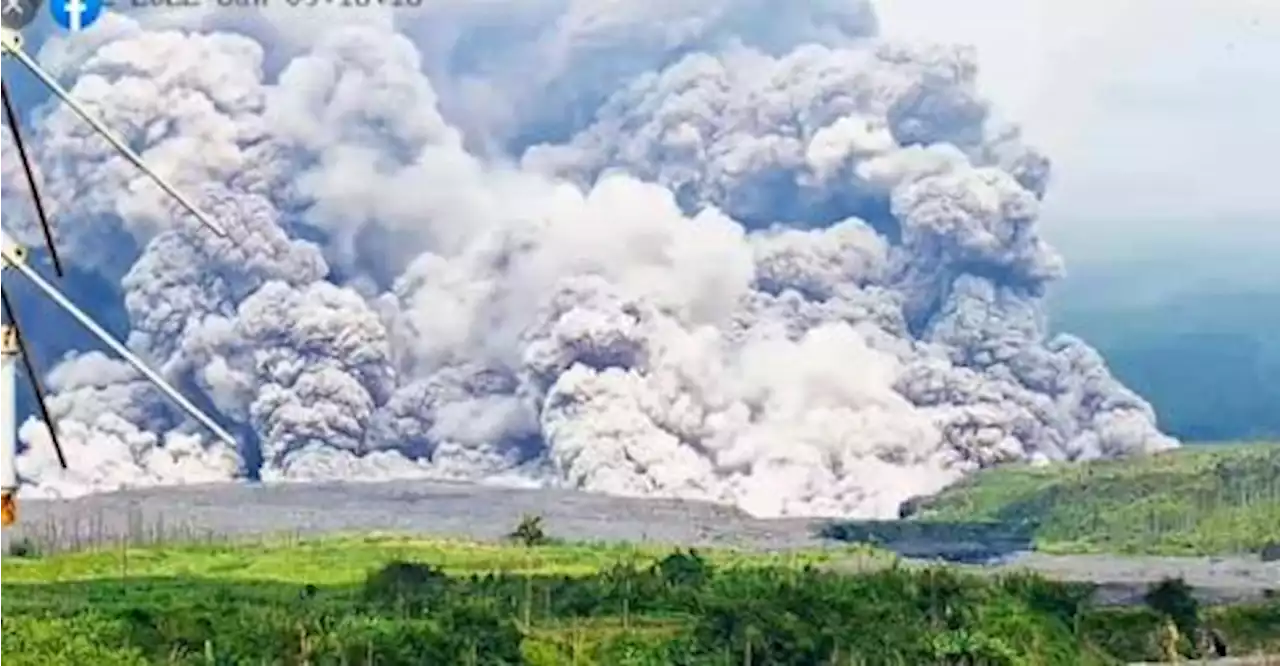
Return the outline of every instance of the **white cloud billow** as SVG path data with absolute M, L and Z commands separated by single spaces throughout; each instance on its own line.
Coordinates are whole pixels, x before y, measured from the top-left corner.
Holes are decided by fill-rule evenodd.
M 114 38 L 92 54 L 46 44 L 77 75 L 74 90 L 230 229 L 232 242 L 212 237 L 178 211 L 60 108 L 41 118 L 32 142 L 54 193 L 69 257 L 114 286 L 132 327 L 129 344 L 210 405 L 244 440 L 236 452 L 208 439 L 131 375 L 95 353 L 71 357 L 55 370 L 54 400 L 77 470 L 55 470 L 34 420 L 24 426 L 20 471 L 37 492 L 65 495 L 124 486 L 254 476 L 269 480 L 438 477 L 561 485 L 617 494 L 702 498 L 734 503 L 756 514 L 890 516 L 907 497 L 936 491 L 970 470 L 1009 461 L 1100 457 L 1157 450 L 1176 444 L 1156 429 L 1151 407 L 1111 377 L 1099 355 L 1073 337 L 1047 339 L 1041 297 L 1063 262 L 1038 234 L 1036 219 L 1049 162 L 988 118 L 971 51 L 954 48 L 909 49 L 877 39 L 870 6 L 856 2 L 776 5 L 762 0 L 690 2 L 644 3 L 443 3 L 422 17 L 318 28 L 304 37 L 271 16 L 198 16 L 198 33 L 115 18 Z M 30 229 L 24 217 L 6 205 L 6 223 Z

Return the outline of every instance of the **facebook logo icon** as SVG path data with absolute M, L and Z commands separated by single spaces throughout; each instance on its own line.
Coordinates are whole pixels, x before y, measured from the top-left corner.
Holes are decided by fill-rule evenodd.
M 77 32 L 86 29 L 96 21 L 101 16 L 103 8 L 103 0 L 50 0 L 49 8 L 54 22 L 66 30 Z

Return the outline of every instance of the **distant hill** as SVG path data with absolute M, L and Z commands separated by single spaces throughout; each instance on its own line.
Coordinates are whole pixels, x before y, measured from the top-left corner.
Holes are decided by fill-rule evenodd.
M 1280 537 L 1280 444 L 1221 444 L 1193 446 L 1152 456 L 1043 466 L 1017 465 L 982 471 L 918 504 L 913 520 L 958 523 L 994 522 L 1029 532 L 1037 550 L 1056 552 L 1094 552 L 1199 555 L 1258 552 Z

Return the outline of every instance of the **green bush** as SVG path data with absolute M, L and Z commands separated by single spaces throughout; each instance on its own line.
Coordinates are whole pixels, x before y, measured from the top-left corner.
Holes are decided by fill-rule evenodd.
M 426 564 L 396 561 L 388 564 L 370 575 L 366 580 L 363 591 L 365 600 L 373 605 L 396 609 L 402 613 L 417 615 L 441 604 L 450 586 L 449 578 L 438 569 Z

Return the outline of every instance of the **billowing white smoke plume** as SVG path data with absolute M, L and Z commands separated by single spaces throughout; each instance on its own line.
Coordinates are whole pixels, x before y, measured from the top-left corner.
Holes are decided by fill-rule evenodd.
M 129 344 L 213 409 L 243 440 L 239 451 L 224 450 L 122 367 L 94 353 L 67 358 L 53 373 L 54 407 L 74 454 L 74 472 L 55 471 L 39 422 L 24 424 L 20 473 L 45 495 L 248 475 L 274 480 L 426 476 L 564 485 L 608 493 L 714 499 L 763 515 L 893 515 L 902 499 L 941 488 L 968 471 L 1008 461 L 1112 456 L 1167 448 L 1148 404 L 1115 381 L 1096 352 L 1072 337 L 1047 338 L 1041 298 L 1063 263 L 1037 234 L 1037 209 L 1048 180 L 1048 160 L 1022 144 L 1015 129 L 994 125 L 976 89 L 973 53 L 961 48 L 909 49 L 878 39 L 870 6 L 859 2 L 788 4 L 763 0 L 647 3 L 442 3 L 419 16 L 318 25 L 302 34 L 270 16 L 202 16 L 192 32 L 108 17 L 96 50 L 47 45 L 79 95 L 231 230 L 230 242 L 205 233 L 64 109 L 51 109 L 31 134 L 70 258 L 115 286 L 132 327 Z M 22 206 L 6 206 L 6 225 L 35 240 Z M 6 196 L 20 195 L 6 151 Z

